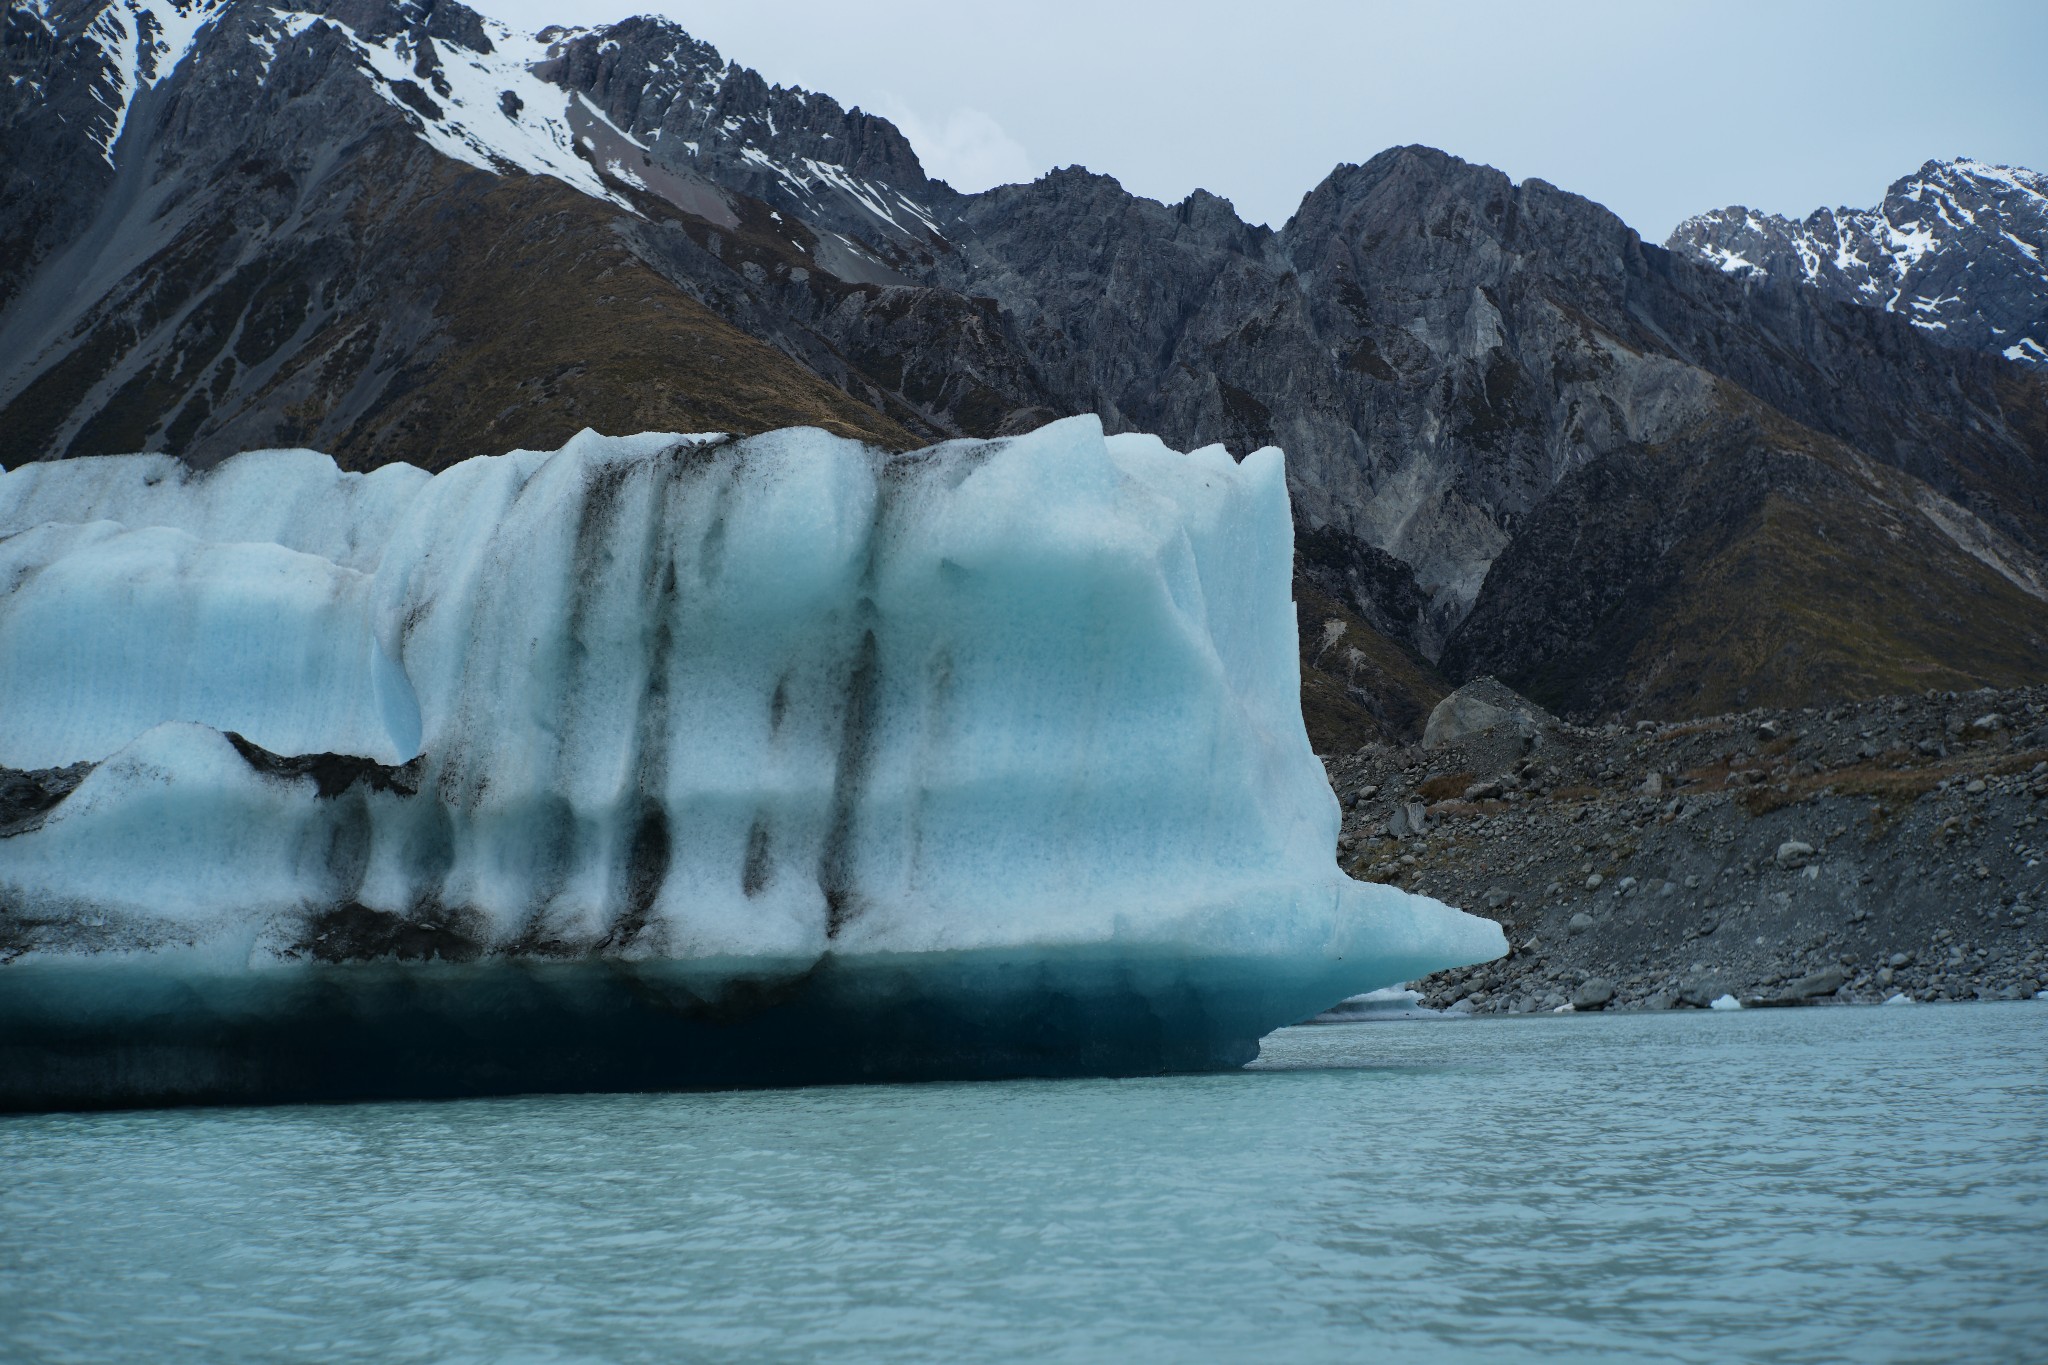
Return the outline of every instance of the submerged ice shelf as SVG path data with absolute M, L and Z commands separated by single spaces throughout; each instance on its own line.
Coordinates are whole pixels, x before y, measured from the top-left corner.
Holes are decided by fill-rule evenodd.
M 352 475 L 312 451 L 256 451 L 199 474 L 162 455 L 62 461 L 0 473 L 0 770 L 0 1104 L 1162 1069 L 1235 1064 L 1269 1031 L 1352 994 L 1503 951 L 1498 927 L 1425 899 L 1347 880 L 1333 862 L 1338 812 L 1298 713 L 1289 516 L 1281 453 L 1178 452 L 1078 417 L 1009 441 L 958 441 L 896 456 L 808 429 L 745 438 L 579 435 L 561 450 L 473 459 L 434 476 L 402 465 Z

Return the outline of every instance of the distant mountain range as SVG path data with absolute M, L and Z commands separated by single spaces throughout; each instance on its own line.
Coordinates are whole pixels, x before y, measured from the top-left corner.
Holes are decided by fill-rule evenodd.
M 1880 206 L 1872 209 L 1821 209 L 1799 222 L 1737 206 L 1693 217 L 1676 228 L 1667 245 L 1738 277 L 1788 279 L 1808 284 L 1840 300 L 1874 306 L 1904 317 L 1937 342 L 1997 353 L 2013 361 L 2048 365 L 2048 175 L 2022 168 L 1961 159 L 1929 162 L 1891 186 Z
M 970 196 L 928 177 L 894 126 L 821 95 L 773 86 L 660 19 L 522 37 L 450 0 L 339 0 L 271 6 L 240 0 L 15 0 L 0 40 L 0 462 L 152 449 L 203 466 L 241 448 L 310 444 L 359 469 L 398 459 L 435 469 L 475 454 L 556 445 L 579 428 L 750 431 L 801 421 L 898 448 L 955 435 L 998 436 L 1081 410 L 1186 445 L 1285 446 L 1298 516 L 1305 708 L 1320 746 L 1408 732 L 1446 686 L 1486 672 L 1572 716 L 1672 716 L 1926 688 L 2026 684 L 2048 673 L 2048 370 L 2001 354 L 2048 333 L 2018 328 L 2028 229 L 2015 170 L 1996 214 L 1962 198 L 1975 234 L 1932 228 L 1895 299 L 1746 244 L 1742 210 L 1691 222 L 1664 250 L 1582 197 L 1414 146 L 1334 169 L 1279 230 L 1248 224 L 1209 193 L 1164 206 L 1077 167 Z M 1952 175 L 1996 199 L 1987 170 Z

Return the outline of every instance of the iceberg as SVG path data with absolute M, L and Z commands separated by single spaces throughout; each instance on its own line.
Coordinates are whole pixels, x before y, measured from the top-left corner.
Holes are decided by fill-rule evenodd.
M 435 475 L 400 465 L 357 474 L 312 451 L 252 451 L 200 472 L 161 454 L 67 460 L 0 472 L 0 1108 L 1157 1071 L 1240 1066 L 1267 1033 L 1350 996 L 1505 952 L 1499 927 L 1424 898 L 1345 878 L 1333 859 L 1340 814 L 1299 715 L 1289 510 L 1282 453 L 1181 452 L 1080 416 L 1019 437 L 889 453 L 806 428 L 750 437 L 580 434 L 559 450 L 470 459 Z

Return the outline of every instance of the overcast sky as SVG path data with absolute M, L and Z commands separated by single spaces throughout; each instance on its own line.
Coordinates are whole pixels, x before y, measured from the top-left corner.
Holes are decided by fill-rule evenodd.
M 1928 158 L 1965 155 L 2048 170 L 2048 0 L 1869 0 L 1825 4 L 1788 0 L 1450 0 L 1440 4 L 1290 0 L 1042 0 L 1026 5 L 955 0 L 653 0 L 469 0 L 479 8 L 531 31 L 551 22 L 597 23 L 634 13 L 661 12 L 772 82 L 801 85 L 894 119 L 932 173 L 970 191 L 1074 163 L 1115 176 L 1133 191 L 1173 203 L 1200 186 L 1231 199 L 1244 217 L 1278 226 L 1336 163 L 1362 161 L 1385 147 L 1417 141 L 1596 198 L 1655 241 L 1689 213 L 1736 203 L 1797 216 L 1823 205 L 1866 206 Z

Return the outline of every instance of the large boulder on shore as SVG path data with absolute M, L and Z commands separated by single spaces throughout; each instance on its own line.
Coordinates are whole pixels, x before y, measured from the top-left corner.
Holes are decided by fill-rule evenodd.
M 1527 739 L 1557 724 L 1556 719 L 1532 702 L 1489 676 L 1465 684 L 1438 703 L 1429 716 L 1421 743 L 1426 751 L 1475 736 L 1507 732 Z

